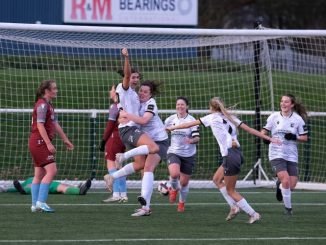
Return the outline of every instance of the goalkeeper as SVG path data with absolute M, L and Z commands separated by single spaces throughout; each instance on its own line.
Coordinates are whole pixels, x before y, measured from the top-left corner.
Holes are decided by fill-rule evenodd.
M 88 179 L 87 181 L 79 186 L 73 186 L 61 183 L 57 181 L 52 181 L 49 188 L 49 194 L 57 194 L 78 195 L 86 195 L 87 191 L 90 189 L 91 185 L 91 179 Z M 33 179 L 33 177 L 30 177 L 21 183 L 17 180 L 13 180 L 13 187 L 8 188 L 5 192 L 18 192 L 22 194 L 31 194 L 31 187 Z

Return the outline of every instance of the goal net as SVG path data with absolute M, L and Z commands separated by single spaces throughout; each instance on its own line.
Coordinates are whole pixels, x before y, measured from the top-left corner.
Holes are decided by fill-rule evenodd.
M 56 140 L 58 172 L 57 179 L 64 180 L 83 180 L 90 177 L 100 180 L 107 171 L 103 153 L 98 150 L 106 122 L 109 105 L 108 92 L 111 86 L 122 81 L 116 71 L 122 68 L 121 48 L 125 47 L 129 49 L 131 65 L 141 71 L 143 79 L 154 79 L 163 82 L 162 92 L 156 99 L 163 119 L 175 112 L 175 101 L 178 96 L 187 96 L 190 101 L 190 112 L 195 118 L 208 114 L 208 102 L 211 97 L 220 96 L 228 106 L 236 106 L 234 110 L 241 120 L 250 126 L 259 129 L 265 124 L 267 116 L 275 110 L 279 110 L 279 102 L 282 94 L 290 92 L 302 99 L 309 112 L 309 142 L 299 145 L 299 158 L 300 184 L 304 188 L 310 185 L 319 185 L 326 182 L 325 146 L 326 130 L 326 90 L 325 86 L 326 74 L 326 31 L 234 30 L 177 29 L 63 26 L 19 24 L 10 24 L 2 23 L 0 27 L 0 131 L 1 135 L 0 148 L 0 180 L 5 181 L 26 178 L 33 175 L 33 168 L 28 149 L 28 142 L 35 91 L 41 81 L 45 79 L 56 79 L 59 90 L 58 98 L 53 102 L 61 125 L 75 146 L 75 151 L 66 152 L 61 140 Z M 274 177 L 267 158 L 267 147 L 252 135 L 240 131 L 239 137 L 245 160 L 239 179 L 243 179 L 242 184 L 271 185 Z M 218 146 L 209 129 L 202 127 L 195 172 L 192 179 L 197 186 L 213 186 L 211 180 L 220 162 Z M 168 179 L 166 163 L 162 162 L 155 173 L 155 180 Z M 129 177 L 129 183 L 137 183 L 141 177 L 137 174 Z

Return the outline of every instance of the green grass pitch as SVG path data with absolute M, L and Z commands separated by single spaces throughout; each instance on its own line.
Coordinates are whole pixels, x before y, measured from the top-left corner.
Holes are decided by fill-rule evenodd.
M 249 244 L 253 245 L 258 244 L 326 244 L 326 192 L 308 191 L 297 191 L 293 193 L 293 203 L 294 215 L 290 218 L 283 216 L 283 205 L 276 201 L 273 189 L 259 189 L 238 189 L 257 212 L 261 212 L 262 220 L 252 225 L 247 224 L 248 217 L 243 213 L 239 214 L 234 220 L 226 223 L 225 218 L 229 210 L 218 190 L 191 189 L 186 206 L 186 210 L 183 214 L 176 211 L 176 205 L 168 204 L 168 198 L 160 195 L 154 190 L 152 201 L 152 215 L 147 217 L 130 217 L 132 211 L 140 206 L 136 200 L 139 190 L 131 189 L 129 195 L 129 202 L 125 204 L 104 204 L 100 201 L 109 195 L 102 190 L 93 190 L 85 196 L 51 195 L 47 203 L 57 211 L 53 213 L 30 213 L 30 196 L 22 195 L 15 193 L 1 193 L 0 213 L 1 223 L 0 244 L 137 244 L 179 244 Z

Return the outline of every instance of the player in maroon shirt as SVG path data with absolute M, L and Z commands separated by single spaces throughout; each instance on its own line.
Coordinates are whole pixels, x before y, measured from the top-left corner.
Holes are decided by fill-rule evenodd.
M 50 101 L 55 98 L 56 98 L 58 90 L 55 80 L 43 80 L 41 83 L 36 92 L 36 100 L 33 111 L 31 133 L 29 139 L 29 149 L 33 159 L 34 165 L 34 177 L 32 185 L 32 203 L 31 212 L 55 212 L 46 203 L 48 197 L 49 187 L 57 172 L 55 157 L 56 150 L 52 142 L 57 132 L 65 144 L 68 150 L 73 150 L 74 146 L 67 137 L 58 122 L 54 112 L 54 108 Z
M 113 102 L 109 110 L 109 115 L 105 130 L 102 139 L 100 147 L 100 151 L 105 151 L 105 158 L 107 162 L 107 166 L 108 172 L 112 174 L 117 171 L 117 168 L 115 162 L 117 152 L 118 153 L 122 153 L 125 151 L 125 147 L 120 138 L 118 127 L 119 124 L 118 119 L 119 115 L 118 100 L 116 92 L 116 85 L 113 85 L 109 93 L 111 101 Z M 115 202 L 121 202 L 123 203 L 128 201 L 127 194 L 126 177 L 122 177 L 114 180 L 112 197 L 108 198 L 102 201 L 108 203 Z M 108 179 L 108 174 L 104 176 L 104 180 Z

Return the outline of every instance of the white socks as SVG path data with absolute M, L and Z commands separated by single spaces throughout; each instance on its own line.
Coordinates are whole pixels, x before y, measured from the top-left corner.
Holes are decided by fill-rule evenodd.
M 288 189 L 284 189 L 282 186 L 281 191 L 282 191 L 283 201 L 286 208 L 292 208 L 291 199 L 291 192 L 290 188 Z
M 134 166 L 133 168 L 133 163 L 129 163 L 124 166 L 124 167 L 117 171 L 112 174 L 111 174 L 114 179 L 116 179 L 122 177 L 127 176 L 131 174 L 135 173 Z
M 180 192 L 179 198 L 179 202 L 184 202 L 182 203 L 186 202 L 186 199 L 189 192 L 189 183 L 187 186 L 181 187 Z
M 170 182 L 171 186 L 174 190 L 178 190 L 179 188 L 179 178 L 175 178 L 175 179 L 170 177 Z
M 143 145 L 139 146 L 128 151 L 124 153 L 124 159 L 128 159 L 135 156 L 140 155 L 147 155 L 149 154 L 149 150 L 147 145 Z
M 245 199 L 246 198 L 242 198 L 238 203 L 237 201 L 237 206 L 240 207 L 241 211 L 242 210 L 249 215 L 252 216 L 256 213 L 254 209 L 249 205 Z
M 154 178 L 154 174 L 151 172 L 144 172 L 142 180 L 141 192 L 141 196 L 146 200 L 146 206 L 142 208 L 144 208 L 149 209 L 150 207 L 151 197 L 153 192 Z
M 227 191 L 225 186 L 219 189 L 219 190 L 223 196 L 224 198 L 231 208 L 236 205 L 236 203 L 232 197 L 228 195 Z

